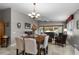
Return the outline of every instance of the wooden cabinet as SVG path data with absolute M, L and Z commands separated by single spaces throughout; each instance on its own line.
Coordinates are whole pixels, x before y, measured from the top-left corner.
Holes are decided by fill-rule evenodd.
M 3 44 L 4 42 L 5 41 L 1 39 L 5 34 L 5 23 L 2 21 L 0 21 L 0 46 L 2 42 Z

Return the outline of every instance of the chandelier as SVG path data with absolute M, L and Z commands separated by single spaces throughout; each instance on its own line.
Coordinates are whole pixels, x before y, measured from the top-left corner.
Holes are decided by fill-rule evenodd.
M 36 3 L 33 3 L 34 8 L 32 12 L 28 14 L 29 17 L 33 19 L 39 18 L 40 16 L 40 14 L 36 12 Z

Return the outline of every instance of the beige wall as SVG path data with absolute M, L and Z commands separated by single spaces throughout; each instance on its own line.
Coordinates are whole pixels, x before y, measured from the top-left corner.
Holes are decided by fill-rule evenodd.
M 77 21 L 79 21 L 79 10 L 74 13 L 74 19 L 72 20 L 72 26 L 71 27 L 72 28 L 72 36 L 70 37 L 69 42 L 73 47 L 77 48 L 79 50 L 79 29 L 77 29 Z M 71 25 L 71 24 L 70 24 Z
M 0 11 L 0 20 L 1 18 L 1 9 Z
M 15 37 L 19 36 L 23 36 L 21 35 L 23 34 L 25 30 L 27 31 L 31 31 L 31 29 L 26 29 L 24 27 L 24 23 L 27 23 L 25 22 L 32 24 L 34 22 L 35 23 L 37 22 L 33 21 L 34 20 L 28 17 L 28 16 L 24 14 L 19 12 L 12 9 L 11 10 L 11 41 L 12 43 L 15 42 Z M 17 23 L 20 22 L 21 24 L 21 28 L 19 30 L 17 27 Z

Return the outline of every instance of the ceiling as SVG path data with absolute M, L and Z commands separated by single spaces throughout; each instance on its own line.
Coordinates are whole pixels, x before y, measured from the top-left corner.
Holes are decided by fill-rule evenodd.
M 38 20 L 45 21 L 65 21 L 68 17 L 68 16 L 72 14 L 78 9 L 79 9 L 79 3 L 37 3 L 36 6 L 37 4 L 36 8 L 37 12 L 38 12 L 42 15 L 41 16 Z M 0 9 L 11 8 L 18 11 L 23 13 L 27 15 L 28 13 L 32 12 L 33 8 L 33 4 L 31 3 L 0 3 Z

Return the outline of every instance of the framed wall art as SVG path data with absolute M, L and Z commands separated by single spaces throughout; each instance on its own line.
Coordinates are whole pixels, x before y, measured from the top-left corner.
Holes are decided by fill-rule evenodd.
M 77 29 L 79 29 L 79 19 L 78 21 L 77 19 L 76 24 Z
M 29 23 L 28 23 L 23 24 L 25 25 L 25 29 L 30 29 L 31 28 L 31 24 Z

